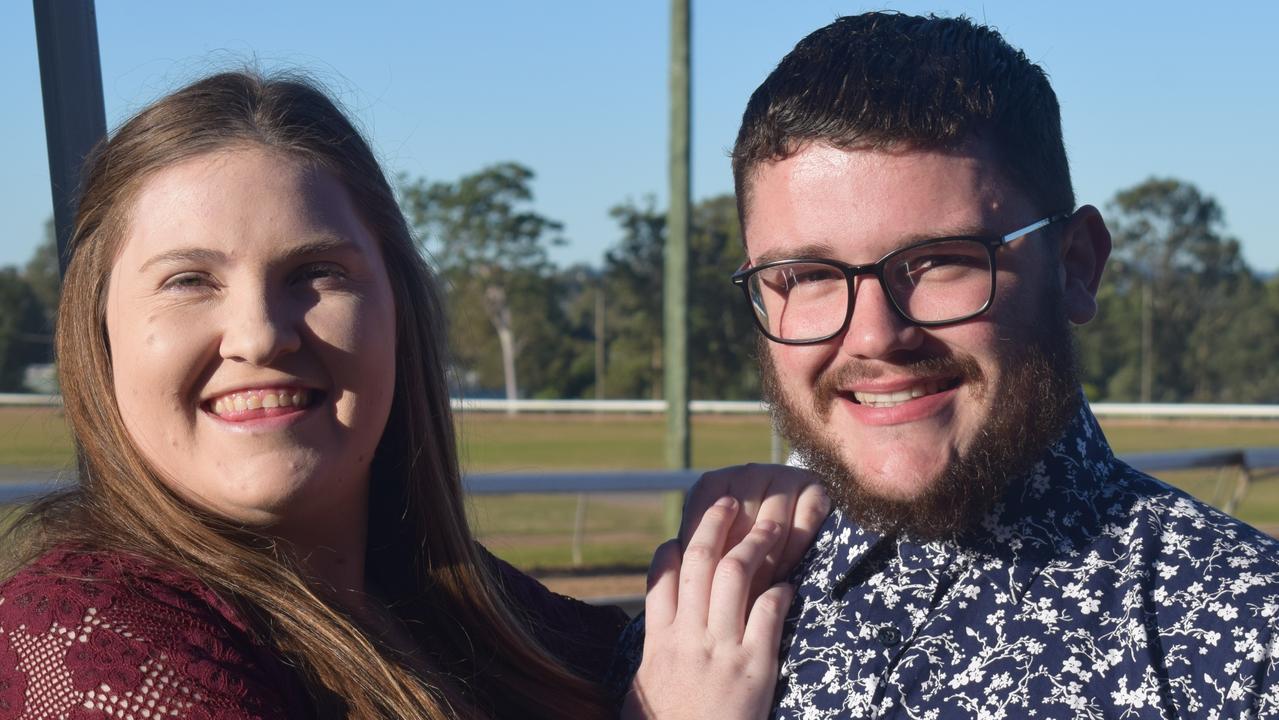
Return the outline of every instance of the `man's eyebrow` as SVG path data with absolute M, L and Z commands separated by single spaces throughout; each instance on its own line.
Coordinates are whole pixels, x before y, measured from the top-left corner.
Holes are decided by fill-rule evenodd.
M 833 245 L 826 243 L 811 243 L 768 251 L 752 259 L 752 265 L 757 266 L 779 260 L 806 258 L 817 258 L 836 259 L 836 251 Z M 988 230 L 979 225 L 957 225 L 940 231 L 924 234 L 919 233 L 903 235 L 889 252 L 935 239 L 963 237 L 994 237 Z M 878 257 L 867 262 L 874 262 Z
M 752 265 L 757 266 L 780 260 L 803 258 L 834 258 L 834 248 L 828 244 L 822 243 L 815 243 L 781 248 L 764 252 L 752 259 Z

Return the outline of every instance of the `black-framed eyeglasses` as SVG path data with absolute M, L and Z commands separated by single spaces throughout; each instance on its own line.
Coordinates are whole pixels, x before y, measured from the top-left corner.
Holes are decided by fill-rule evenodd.
M 732 277 L 732 282 L 742 288 L 761 332 L 773 342 L 795 345 L 821 343 L 845 331 L 852 317 L 856 277 L 866 275 L 877 277 L 895 313 L 907 322 L 926 327 L 962 322 L 988 311 L 995 295 L 996 251 L 1001 247 L 1073 215 L 1068 211 L 1044 218 L 1000 237 L 968 236 L 931 239 L 892 251 L 873 264 L 851 265 L 827 258 L 800 258 L 779 260 L 739 270 Z

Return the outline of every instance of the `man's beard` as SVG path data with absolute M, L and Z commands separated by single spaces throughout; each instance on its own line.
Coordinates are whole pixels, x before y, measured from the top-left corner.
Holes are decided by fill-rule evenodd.
M 1073 341 L 1058 292 L 1053 287 L 1040 304 L 1042 322 L 1025 327 L 1026 338 L 1000 338 L 1014 351 L 1003 358 L 1002 382 L 995 397 L 972 396 L 992 408 L 979 434 L 959 456 L 917 496 L 909 499 L 886 497 L 868 490 L 866 481 L 841 458 L 838 445 L 823 433 L 839 389 L 858 376 L 858 368 L 849 362 L 820 376 L 814 388 L 814 408 L 804 411 L 784 395 L 768 345 L 761 335 L 758 350 L 764 399 L 771 404 L 774 426 L 790 443 L 806 467 L 821 477 L 834 504 L 863 526 L 881 532 L 903 532 L 919 540 L 956 537 L 980 520 L 1003 494 L 1009 482 L 1026 474 L 1052 441 L 1059 437 L 1079 408 L 1080 401 Z M 907 374 L 924 377 L 959 377 L 969 391 L 991 391 L 977 362 L 970 356 L 925 357 L 894 366 Z

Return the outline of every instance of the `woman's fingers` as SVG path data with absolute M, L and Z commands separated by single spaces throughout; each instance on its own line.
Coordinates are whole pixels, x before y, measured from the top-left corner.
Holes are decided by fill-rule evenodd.
M 714 502 L 730 493 L 726 476 L 714 471 L 702 474 L 689 490 L 685 501 L 678 538 L 686 546 L 691 540 L 693 534 L 699 526 L 705 513 Z
M 748 464 L 740 466 L 728 467 L 705 473 L 689 492 L 679 538 L 687 544 L 706 510 L 715 499 L 724 495 L 735 497 L 740 504 L 740 509 L 727 536 L 727 546 L 732 547 L 743 539 L 758 520 L 768 520 L 778 523 L 782 530 L 782 541 L 769 553 L 761 572 L 752 586 L 752 593 L 756 596 L 773 583 L 786 579 L 814 539 L 830 508 L 830 502 L 817 476 L 806 470 L 781 465 Z
M 768 588 L 757 599 L 750 594 L 751 579 L 763 572 L 766 557 L 782 540 L 781 528 L 773 521 L 762 520 L 740 541 L 725 551 L 725 544 L 742 504 L 732 497 L 722 497 L 709 507 L 688 541 L 680 561 L 678 540 L 665 543 L 656 553 L 650 570 L 643 658 L 626 699 L 621 716 L 656 718 L 765 718 L 776 680 L 778 650 L 783 622 L 792 592 L 785 584 Z
M 726 537 L 739 508 L 739 504 L 733 497 L 722 497 L 708 509 L 683 552 L 683 561 L 679 569 L 677 623 L 688 628 L 704 627 L 706 623 L 712 585 L 717 567 L 722 557 Z
M 789 539 L 797 501 L 803 486 L 789 476 L 781 478 L 774 478 L 760 504 L 755 519 L 756 526 L 761 522 L 775 523 L 779 527 L 778 541 L 771 546 L 760 567 L 760 571 L 754 574 L 751 586 L 751 598 L 758 596 L 779 579 L 783 579 L 789 572 L 789 566 L 782 570 L 782 552 Z M 774 579 L 779 573 L 783 577 Z
M 661 544 L 655 552 L 647 577 L 647 590 L 645 600 L 645 623 L 647 628 L 664 627 L 672 623 L 676 617 L 680 573 L 681 553 L 679 540 L 673 539 Z
M 742 641 L 742 646 L 754 656 L 776 658 L 780 645 L 784 621 L 794 595 L 794 587 L 786 583 L 780 583 L 771 587 L 755 600 L 745 625 Z
M 748 608 L 755 595 L 752 591 L 753 582 L 759 575 L 768 553 L 777 545 L 782 533 L 778 523 L 762 519 L 742 541 L 735 545 L 718 563 L 711 588 L 710 605 L 706 626 L 712 637 L 722 641 L 740 642 L 745 626 Z
M 801 560 L 812 543 L 831 510 L 831 502 L 825 488 L 819 483 L 813 483 L 804 487 L 800 492 L 793 510 L 792 521 L 777 556 L 777 561 L 773 568 L 772 582 L 780 582 L 786 579 Z

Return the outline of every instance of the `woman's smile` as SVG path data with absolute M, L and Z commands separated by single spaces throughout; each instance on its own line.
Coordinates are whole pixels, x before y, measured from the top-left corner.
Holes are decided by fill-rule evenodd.
M 265 417 L 272 417 L 300 412 L 310 404 L 312 392 L 304 388 L 285 388 L 253 389 L 237 391 L 220 396 L 206 403 L 213 414 L 224 420 L 236 422 Z

